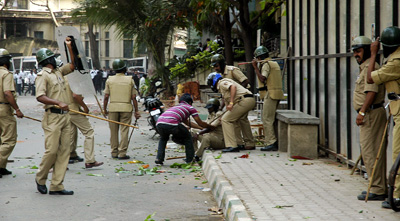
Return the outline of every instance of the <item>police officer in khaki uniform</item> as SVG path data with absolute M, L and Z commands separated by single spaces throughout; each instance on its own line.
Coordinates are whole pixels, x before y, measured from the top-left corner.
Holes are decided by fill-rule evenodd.
M 248 112 L 254 108 L 256 103 L 253 94 L 248 90 L 239 84 L 232 80 L 227 78 L 222 78 L 221 74 L 213 72 L 209 75 L 207 79 L 207 84 L 211 87 L 213 91 L 219 91 L 222 95 L 223 98 L 228 105 L 226 107 L 227 111 L 221 119 L 225 145 L 228 148 L 223 150 L 223 152 L 238 152 L 240 151 L 238 147 L 236 138 L 235 129 L 235 123 L 240 119 L 247 118 Z M 250 124 L 247 124 L 245 128 L 242 130 L 243 136 L 253 140 L 251 131 Z
M 269 57 L 269 53 L 267 48 L 263 46 L 260 46 L 255 49 L 254 54 L 255 58 L 252 62 L 253 67 L 257 75 L 258 83 L 258 88 L 260 95 L 264 102 L 263 105 L 262 119 L 264 128 L 265 139 L 266 143 L 266 147 L 262 147 L 261 151 L 278 151 L 277 139 L 275 133 L 274 126 L 276 111 L 280 100 L 284 99 L 282 87 L 282 77 L 280 68 L 277 62 L 264 60 Z M 260 63 L 260 69 L 258 63 Z
M 221 74 L 223 78 L 228 78 L 233 80 L 242 86 L 248 89 L 250 86 L 248 78 L 241 72 L 239 68 L 232 66 L 226 65 L 224 56 L 220 54 L 217 54 L 211 57 L 211 65 L 217 73 Z M 247 128 L 250 123 L 247 117 L 244 117 L 237 122 L 235 126 L 235 133 L 237 138 L 237 142 L 239 149 L 254 150 L 255 148 L 255 143 L 253 137 L 249 137 L 245 135 L 242 131 Z M 225 105 L 224 101 L 222 101 L 221 110 Z
M 397 27 L 393 26 L 385 29 L 383 31 L 380 38 L 378 37 L 376 41 L 371 44 L 371 56 L 368 69 L 367 78 L 367 82 L 371 84 L 372 83 L 379 85 L 384 83 L 387 93 L 392 93 L 400 94 L 400 29 Z M 390 113 L 392 114 L 395 124 L 393 130 L 393 142 L 392 151 L 393 163 L 400 152 L 400 100 L 390 102 Z M 386 59 L 386 63 L 379 69 L 375 71 L 375 66 L 376 56 L 379 50 L 380 41 L 383 46 L 383 54 Z M 396 206 L 400 206 L 400 176 L 396 176 L 394 196 Z M 382 203 L 382 208 L 391 208 L 391 207 L 387 200 Z M 378 135 L 374 136 L 377 140 Z
M 18 118 L 22 118 L 24 115 L 20 110 L 16 101 L 16 96 L 15 83 L 13 78 L 13 74 L 9 70 L 11 63 L 11 56 L 6 49 L 0 49 L 0 179 L 4 175 L 12 174 L 12 172 L 6 169 L 8 158 L 12 152 L 16 144 L 17 136 L 17 126 L 15 117 L 13 115 L 14 110 L 16 110 L 16 114 Z
M 215 98 L 212 98 L 207 101 L 205 108 L 207 108 L 209 113 L 206 123 L 207 123 L 215 127 L 213 130 L 206 128 L 201 130 L 197 132 L 191 133 L 194 139 L 195 159 L 198 162 L 202 156 L 205 149 L 208 148 L 216 150 L 224 149 L 225 147 L 221 120 L 220 116 L 221 116 L 223 112 L 219 110 L 220 104 L 219 100 Z M 200 147 L 198 147 L 197 140 L 200 141 Z
M 85 168 L 89 168 L 96 167 L 103 165 L 103 162 L 98 162 L 95 160 L 94 149 L 94 131 L 87 117 L 83 115 L 73 112 L 69 112 L 71 125 L 71 145 L 70 143 L 71 150 L 69 163 L 74 163 L 75 160 L 80 161 L 81 158 L 77 155 L 76 148 L 77 148 L 78 128 L 85 137 L 84 144 Z M 83 96 L 73 93 L 69 85 L 67 78 L 65 78 L 68 93 L 69 101 L 69 109 L 86 113 L 89 113 L 89 109 L 83 100 Z M 82 111 L 81 106 L 83 109 Z
M 107 79 L 106 84 L 104 100 L 104 111 L 109 115 L 109 119 L 127 124 L 131 124 L 132 114 L 133 107 L 135 110 L 135 118 L 138 119 L 140 118 L 136 96 L 138 93 L 134 86 L 134 82 L 131 76 L 125 76 L 126 69 L 126 65 L 124 61 L 119 59 L 113 61 L 113 68 L 117 73 L 115 76 L 111 76 Z M 111 154 L 113 158 L 124 159 L 130 159 L 130 156 L 126 154 L 128 147 L 128 141 L 129 127 L 113 123 L 109 124 L 111 135 L 110 141 L 111 145 Z M 121 142 L 118 141 L 118 137 L 119 127 L 121 127 Z M 107 111 L 108 102 L 110 99 L 109 111 Z M 132 101 L 133 101 L 133 106 L 132 108 Z
M 383 106 L 385 93 L 384 85 L 368 84 L 367 81 L 367 71 L 371 54 L 370 48 L 371 40 L 364 36 L 360 36 L 355 38 L 352 44 L 353 55 L 360 66 L 360 70 L 359 75 L 356 81 L 355 89 L 353 95 L 353 105 L 358 114 L 356 119 L 356 123 L 360 128 L 360 144 L 362 156 L 367 172 L 367 174 L 371 176 L 376 157 L 377 157 L 381 141 L 381 139 L 377 139 L 377 137 L 381 138 L 385 129 L 386 117 L 386 112 Z M 383 200 L 387 197 L 386 170 L 386 139 L 383 145 L 384 150 L 381 155 L 376 166 L 373 182 L 368 199 L 371 200 Z M 365 200 L 366 196 L 366 190 L 356 197 L 360 200 Z M 375 63 L 375 70 L 379 68 L 379 64 Z
M 64 76 L 72 72 L 75 67 L 72 63 L 65 65 L 60 68 L 57 67 L 55 56 L 51 50 L 43 48 L 37 52 L 36 57 L 38 64 L 44 68 L 38 74 L 36 81 L 36 99 L 40 102 L 44 104 L 45 111 L 42 123 L 42 127 L 44 131 L 45 139 L 45 151 L 36 176 L 36 182 L 38 191 L 43 194 L 47 194 L 47 188 L 45 184 L 48 177 L 49 170 L 53 167 L 53 171 L 49 194 L 52 195 L 73 195 L 74 191 L 68 191 L 64 189 L 63 183 L 70 155 L 70 118 L 68 114 L 68 105 L 69 101 Z M 74 60 L 74 56 L 71 45 L 71 40 L 68 36 L 65 42 L 68 48 L 72 62 Z

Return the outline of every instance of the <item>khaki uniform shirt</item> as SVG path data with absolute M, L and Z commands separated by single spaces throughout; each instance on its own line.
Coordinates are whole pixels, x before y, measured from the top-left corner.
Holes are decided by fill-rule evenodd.
M 11 91 L 16 99 L 15 86 L 15 82 L 13 78 L 13 74 L 6 68 L 2 65 L 0 68 L 0 102 L 3 103 L 8 103 L 8 100 L 5 98 L 4 93 L 6 91 Z M 13 114 L 13 110 L 10 104 L 0 104 L 0 116 L 9 116 Z
M 219 112 L 214 112 L 208 115 L 207 121 L 206 121 L 209 125 L 211 121 L 212 122 L 211 125 L 217 128 L 211 132 L 211 133 L 215 134 L 214 135 L 223 137 L 222 125 L 221 118 L 218 119 L 214 121 L 213 120 L 219 117 L 224 112 L 220 111 L 217 111 Z
M 72 72 L 70 65 L 63 65 L 62 67 L 54 69 L 53 70 L 47 67 L 43 67 L 42 71 L 38 73 L 35 84 L 36 86 L 36 98 L 44 95 L 52 99 L 60 101 L 64 103 L 68 104 L 70 100 L 69 101 L 67 90 L 67 86 L 65 82 L 64 76 Z M 46 109 L 55 106 L 46 104 L 44 108 Z
M 110 76 L 107 80 L 105 89 L 103 93 L 111 95 L 110 96 L 109 112 L 133 112 L 133 106 L 131 100 L 132 96 L 138 94 L 136 88 L 135 90 L 134 82 L 131 76 L 126 76 L 122 73 L 118 73 L 114 76 Z
M 77 103 L 73 97 L 73 93 L 71 89 L 67 78 L 66 77 L 64 78 L 65 82 L 67 91 L 68 100 L 70 101 L 68 103 L 69 109 L 77 111 L 82 111 L 79 104 Z M 71 111 L 70 110 L 69 114 L 75 115 L 73 114 L 79 114 Z
M 379 69 L 371 73 L 371 76 L 375 84 L 379 85 L 380 84 L 385 83 L 385 86 L 388 93 L 393 92 L 400 95 L 400 47 L 398 47 L 396 51 L 391 54 L 388 58 L 386 63 Z M 400 101 L 391 101 L 390 104 L 390 110 L 391 114 L 395 116 L 400 113 Z
M 223 78 L 227 78 L 231 79 L 240 84 L 244 81 L 248 79 L 240 70 L 239 68 L 232 66 L 230 66 L 226 65 L 225 68 L 224 73 L 222 75 Z
M 234 103 L 236 103 L 240 100 L 242 96 L 248 94 L 252 94 L 251 92 L 242 86 L 238 83 L 231 79 L 226 78 L 222 78 L 218 83 L 217 88 L 222 95 L 222 96 L 224 99 L 226 104 L 228 104 L 230 101 L 231 94 L 230 93 L 230 88 L 232 85 L 236 86 L 236 95 L 234 99 Z
M 353 106 L 356 111 L 360 110 L 363 105 L 365 101 L 367 92 L 373 92 L 377 93 L 374 100 L 373 104 L 375 104 L 384 103 L 385 95 L 384 87 L 381 83 L 381 85 L 373 84 L 368 84 L 367 81 L 367 72 L 369 64 L 369 59 L 368 59 L 362 63 L 359 67 L 360 70 L 359 75 L 356 81 L 355 88 L 353 95 Z M 379 64 L 375 63 L 375 70 L 379 69 Z
M 265 83 L 260 82 L 258 78 L 258 83 L 263 85 L 259 85 L 259 87 L 262 87 L 267 86 L 267 91 L 260 91 L 260 97 L 263 98 L 269 95 L 270 98 L 276 100 L 281 100 L 285 99 L 283 94 L 282 79 L 281 71 L 278 63 L 274 61 L 267 61 L 261 63 L 262 66 L 261 71 L 261 75 L 263 75 L 267 79 Z

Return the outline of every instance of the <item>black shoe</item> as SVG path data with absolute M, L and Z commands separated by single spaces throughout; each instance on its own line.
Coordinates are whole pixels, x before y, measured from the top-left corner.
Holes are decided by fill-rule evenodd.
M 2 178 L 2 175 L 0 173 L 0 178 Z
M 392 209 L 392 208 L 390 204 L 387 200 L 386 200 L 382 202 L 381 207 L 384 208 L 388 209 Z M 394 198 L 394 203 L 396 207 L 400 207 L 400 198 L 396 198 L 395 200 Z
M 163 165 L 163 161 L 159 160 L 155 160 L 155 164 L 163 166 L 161 165 Z
M 61 191 L 49 191 L 49 194 L 52 195 L 72 195 L 75 193 L 72 191 L 63 190 Z
M 70 160 L 78 161 L 79 162 L 83 162 L 84 160 L 84 159 L 78 156 L 74 157 L 70 157 Z
M 200 157 L 196 156 L 194 158 L 196 162 L 197 162 L 201 161 Z
M 373 201 L 381 201 L 386 199 L 387 197 L 387 195 L 385 194 L 377 195 L 379 194 L 369 193 L 368 198 L 368 200 Z M 365 200 L 366 196 L 366 194 L 362 194 L 357 196 L 358 200 Z
M 239 150 L 245 150 L 245 146 L 243 145 L 238 145 Z
M 233 147 L 229 147 L 227 148 L 222 150 L 222 152 L 240 152 L 240 149 L 238 147 L 234 148 Z
M 128 155 L 126 155 L 122 157 L 118 157 L 119 161 L 120 160 L 130 159 L 130 156 Z
M 35 181 L 37 186 L 37 190 L 42 194 L 47 194 L 47 189 L 46 185 L 42 185 L 38 184 L 38 182 L 36 180 L 35 178 Z
M 96 161 L 92 163 L 85 163 L 85 167 L 86 169 L 100 166 L 104 164 L 103 162 L 98 162 Z
M 71 160 L 71 158 L 68 163 L 70 164 L 74 164 L 75 162 L 75 160 Z
M 278 147 L 277 142 L 274 143 L 265 147 L 263 147 L 259 150 L 264 151 L 278 151 Z
M 12 172 L 7 170 L 6 168 L 0 168 L 0 175 L 8 175 L 12 174 Z
M 119 157 L 117 156 L 112 156 L 113 159 L 114 157 L 114 159 Z

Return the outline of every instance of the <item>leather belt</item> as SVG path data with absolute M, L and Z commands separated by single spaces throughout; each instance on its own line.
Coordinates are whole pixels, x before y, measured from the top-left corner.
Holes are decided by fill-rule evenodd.
M 381 103 L 377 103 L 379 104 L 374 104 L 370 106 L 370 110 L 372 110 L 383 107 L 383 104 Z
M 9 104 L 11 103 L 4 102 L 0 102 L 0 104 Z
M 69 111 L 64 111 L 64 110 L 52 107 L 50 108 L 45 109 L 46 112 L 49 111 L 52 113 L 61 114 L 67 114 L 68 112 Z
M 367 111 L 377 109 L 383 107 L 384 107 L 383 103 L 379 103 L 377 104 L 372 104 Z M 356 112 L 358 113 L 361 109 L 358 109 Z
M 242 96 L 245 98 L 253 97 L 252 98 L 255 96 L 252 94 L 246 94 Z
M 266 85 L 265 87 L 257 88 L 258 91 L 268 91 L 268 87 Z

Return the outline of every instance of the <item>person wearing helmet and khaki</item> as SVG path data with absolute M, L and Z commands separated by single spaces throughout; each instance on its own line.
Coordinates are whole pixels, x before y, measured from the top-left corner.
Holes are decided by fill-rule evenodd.
M 209 116 L 205 122 L 215 127 L 214 129 L 205 128 L 197 132 L 192 133 L 194 140 L 195 158 L 198 162 L 202 156 L 205 149 L 208 148 L 216 150 L 224 149 L 225 147 L 223 133 L 221 123 L 221 118 L 220 116 L 224 113 L 221 111 L 219 111 L 220 101 L 216 98 L 212 98 L 207 101 L 205 108 L 208 110 Z M 200 141 L 200 145 L 198 148 L 197 140 Z
M 84 144 L 85 168 L 87 169 L 103 165 L 103 162 L 99 162 L 95 160 L 94 147 L 94 131 L 90 123 L 88 118 L 84 115 L 73 112 L 69 112 L 71 125 L 70 124 L 71 138 L 71 145 L 70 143 L 71 150 L 70 154 L 69 163 L 73 163 L 76 161 L 81 162 L 84 160 L 80 157 L 79 157 L 76 151 L 77 146 L 78 128 L 85 137 Z M 85 113 L 89 113 L 89 110 L 87 106 L 84 101 L 84 97 L 81 95 L 73 93 L 68 82 L 68 78 L 65 78 L 66 82 L 69 101 L 69 109 Z
M 68 113 L 69 108 L 67 103 L 69 103 L 64 76 L 70 73 L 74 70 L 75 66 L 71 63 L 58 68 L 56 62 L 55 55 L 50 49 L 42 48 L 36 54 L 36 58 L 39 65 L 42 66 L 42 71 L 38 73 L 36 80 L 36 100 L 44 104 L 45 111 L 42 123 L 42 127 L 44 131 L 45 139 L 45 151 L 35 179 L 38 191 L 43 194 L 47 194 L 47 188 L 45 184 L 48 177 L 49 170 L 53 167 L 53 172 L 51 182 L 49 195 L 73 195 L 75 192 L 65 190 L 63 183 L 66 172 L 70 154 L 70 119 Z M 68 36 L 65 42 L 69 51 L 71 61 L 75 60 L 71 44 L 71 40 Z
M 267 48 L 263 46 L 260 46 L 255 49 L 254 54 L 255 57 L 252 62 L 253 67 L 257 76 L 258 81 L 258 90 L 260 94 L 260 99 L 263 99 L 263 105 L 262 118 L 265 136 L 266 146 L 261 148 L 261 151 L 278 151 L 277 139 L 275 133 L 274 126 L 276 111 L 280 100 L 284 99 L 282 87 L 282 77 L 280 68 L 277 62 L 265 60 L 269 57 L 269 53 Z
M 0 179 L 4 175 L 9 175 L 13 172 L 6 170 L 8 159 L 14 148 L 16 144 L 17 138 L 17 127 L 16 120 L 14 116 L 14 109 L 16 112 L 16 116 L 21 119 L 24 115 L 20 110 L 16 101 L 16 92 L 15 83 L 13 79 L 13 74 L 8 70 L 11 66 L 11 56 L 6 49 L 1 48 L 0 51 Z
M 207 84 L 212 87 L 210 88 L 215 92 L 219 91 L 221 93 L 224 100 L 228 105 L 226 107 L 227 112 L 223 115 L 221 119 L 225 145 L 227 148 L 222 151 L 225 152 L 239 152 L 240 150 L 237 142 L 235 130 L 235 125 L 238 120 L 248 117 L 248 112 L 254 108 L 256 103 L 253 94 L 248 90 L 236 82 L 231 79 L 223 78 L 219 73 L 213 72 L 207 78 Z M 244 137 L 252 137 L 252 133 L 251 131 L 250 124 L 246 124 L 247 127 L 242 130 Z
M 398 27 L 392 26 L 384 29 L 380 37 L 378 37 L 375 41 L 371 43 L 371 57 L 369 63 L 367 74 L 367 82 L 370 84 L 374 83 L 379 85 L 384 83 L 387 93 L 391 93 L 400 94 L 400 30 Z M 393 117 L 395 124 L 393 128 L 392 156 L 394 163 L 400 151 L 400 100 L 394 100 L 390 102 L 390 112 Z M 375 70 L 376 57 L 379 50 L 380 42 L 383 47 L 383 54 L 386 59 L 386 63 L 382 65 L 382 67 L 377 70 Z M 400 206 L 400 176 L 396 176 L 394 196 L 396 206 Z M 383 208 L 391 208 L 389 201 L 385 201 L 381 204 Z
M 367 71 L 371 54 L 370 47 L 372 41 L 368 38 L 364 36 L 359 36 L 354 39 L 352 45 L 353 55 L 360 66 L 359 67 L 360 72 L 355 83 L 355 89 L 353 95 L 353 106 L 357 113 L 356 123 L 360 129 L 360 144 L 362 156 L 368 175 L 371 176 L 375 161 L 381 143 L 381 139 L 376 139 L 383 136 L 386 120 L 386 112 L 383 105 L 384 101 L 385 91 L 384 85 L 368 84 L 367 81 Z M 386 171 L 386 135 L 383 148 L 384 148 L 375 170 L 374 181 L 367 200 L 384 200 L 387 196 Z M 357 196 L 358 200 L 365 200 L 366 196 L 366 191 L 364 191 L 359 195 Z M 379 64 L 375 63 L 375 70 L 379 68 Z
M 217 54 L 211 57 L 211 65 L 217 73 L 220 73 L 223 78 L 227 78 L 233 80 L 242 86 L 248 89 L 250 88 L 249 79 L 241 72 L 239 68 L 232 66 L 226 65 L 224 56 L 220 54 Z M 252 134 L 250 137 L 248 133 L 242 131 L 247 128 L 250 124 L 249 120 L 248 120 L 247 116 L 243 116 L 243 118 L 239 119 L 235 126 L 235 132 L 237 136 L 237 142 L 239 149 L 246 150 L 255 150 L 255 144 Z M 224 100 L 222 100 L 222 104 L 220 108 L 222 109 L 225 105 Z
M 138 94 L 133 80 L 131 76 L 125 76 L 126 69 L 126 65 L 124 61 L 119 59 L 113 60 L 112 66 L 117 75 L 109 77 L 106 82 L 106 87 L 104 91 L 104 102 L 103 104 L 105 113 L 108 115 L 109 119 L 127 124 L 131 124 L 133 107 L 135 111 L 134 114 L 136 119 L 140 118 L 136 96 Z M 111 137 L 110 135 L 111 153 L 112 158 L 125 159 L 130 159 L 130 155 L 127 155 L 128 143 L 129 127 L 113 123 L 109 123 Z M 118 135 L 119 129 L 121 134 L 121 139 L 119 143 Z M 108 101 L 110 101 L 109 108 L 108 107 Z

